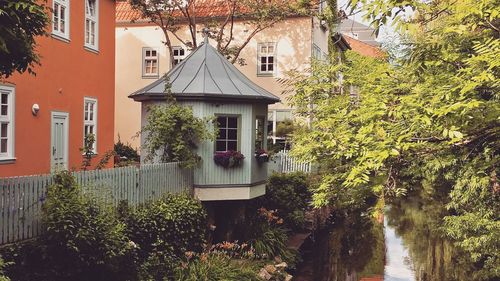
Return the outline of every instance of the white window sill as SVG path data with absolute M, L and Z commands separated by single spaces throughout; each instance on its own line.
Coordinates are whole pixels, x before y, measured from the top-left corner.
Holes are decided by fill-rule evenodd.
M 66 43 L 70 43 L 72 41 L 69 38 L 69 36 L 67 37 L 64 36 L 56 33 L 51 33 L 51 37 L 58 40 Z
M 84 49 L 90 52 L 97 54 L 99 54 L 99 51 L 97 47 L 93 47 L 88 45 L 84 45 Z
M 12 158 L 0 158 L 0 164 L 9 164 L 16 163 L 14 162 L 18 159 L 14 157 L 10 157 Z
M 275 75 L 275 73 L 257 73 L 257 76 L 260 77 L 274 77 Z
M 142 78 L 145 79 L 158 79 L 159 77 L 159 75 L 144 75 L 143 73 Z

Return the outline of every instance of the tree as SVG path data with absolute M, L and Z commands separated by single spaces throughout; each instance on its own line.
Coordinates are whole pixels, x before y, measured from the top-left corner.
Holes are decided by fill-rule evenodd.
M 37 0 L 22 0 L 16 1 L 4 0 L 0 0 L 0 77 L 4 76 L 8 77 L 16 71 L 20 73 L 27 71 L 34 74 L 33 67 L 35 64 L 39 64 L 39 57 L 36 51 L 36 46 L 35 37 L 40 36 L 45 34 L 45 27 L 49 21 L 46 7 Z
M 500 244 L 500 184 L 498 180 L 500 143 L 500 32 L 500 7 L 497 0 L 426 1 L 376 0 L 372 1 L 352 1 L 353 5 L 360 4 L 377 28 L 391 20 L 406 39 L 407 55 L 400 58 L 393 58 L 394 64 L 349 53 L 343 66 L 318 64 L 310 76 L 298 73 L 290 80 L 296 91 L 293 101 L 303 116 L 311 119 L 312 129 L 295 134 L 295 155 L 321 163 L 325 174 L 321 185 L 315 190 L 314 201 L 317 206 L 340 200 L 349 204 L 357 200 L 344 196 L 349 190 L 369 186 L 381 196 L 399 196 L 417 190 L 430 194 L 443 191 L 447 194 L 445 202 L 448 212 L 441 222 L 444 233 L 469 255 L 479 270 L 471 273 L 472 280 L 491 280 L 499 276 Z M 359 100 L 352 100 L 335 89 L 340 85 L 336 79 L 339 69 L 344 73 L 344 83 L 357 86 L 360 96 Z
M 209 37 L 217 41 L 217 50 L 223 54 L 233 63 L 245 64 L 239 57 L 241 52 L 256 34 L 293 15 L 304 15 L 310 13 L 310 1 L 269 0 L 237 0 L 213 1 L 217 7 L 206 6 L 212 1 L 194 0 L 130 0 L 132 7 L 140 12 L 142 17 L 150 20 L 161 28 L 165 37 L 165 44 L 169 50 L 171 63 L 173 63 L 172 36 L 189 48 L 195 49 L 199 43 L 197 39 L 198 28 L 201 24 L 210 29 Z M 245 24 L 248 29 L 247 35 L 240 41 L 235 39 L 235 25 L 237 20 L 245 20 Z M 212 9 L 222 9 L 223 13 L 212 20 L 198 15 L 197 7 L 206 11 Z M 179 32 L 185 25 L 189 29 L 190 39 L 182 38 Z

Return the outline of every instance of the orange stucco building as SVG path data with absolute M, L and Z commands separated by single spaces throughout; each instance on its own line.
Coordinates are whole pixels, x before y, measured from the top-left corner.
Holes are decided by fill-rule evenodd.
M 0 81 L 0 177 L 46 173 L 56 169 L 81 169 L 83 156 L 81 149 L 84 145 L 84 134 L 92 134 L 97 138 L 93 148 L 95 154 L 94 163 L 108 151 L 113 149 L 114 118 L 115 44 L 115 0 L 50 0 L 45 4 L 54 10 L 50 13 L 51 23 L 47 26 L 48 36 L 37 39 L 41 65 L 34 68 L 36 76 L 27 73 L 14 75 Z

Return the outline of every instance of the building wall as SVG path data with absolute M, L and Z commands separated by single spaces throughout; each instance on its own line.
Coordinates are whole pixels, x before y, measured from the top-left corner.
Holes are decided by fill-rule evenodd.
M 245 60 L 246 65 L 236 65 L 244 74 L 257 84 L 281 98 L 283 102 L 269 106 L 271 109 L 285 110 L 291 108 L 287 103 L 287 96 L 282 94 L 282 86 L 277 79 L 286 77 L 287 71 L 294 69 L 304 69 L 309 66 L 311 53 L 312 39 L 311 18 L 306 17 L 302 18 L 293 18 L 277 24 L 273 27 L 263 31 L 255 36 L 243 50 L 240 57 Z M 159 62 L 160 76 L 167 72 L 170 64 L 167 48 L 161 44 L 164 39 L 163 32 L 155 26 L 127 24 L 119 23 L 116 28 L 116 81 L 115 94 L 116 98 L 115 119 L 115 141 L 119 134 L 122 141 L 131 143 L 133 147 L 139 147 L 140 143 L 139 138 L 132 137 L 140 130 L 140 117 L 141 105 L 128 98 L 129 94 L 151 83 L 156 79 L 142 79 L 142 47 L 157 47 L 160 55 Z M 277 68 L 275 76 L 257 76 L 257 44 L 266 42 L 277 42 Z M 234 31 L 235 43 L 242 40 L 251 28 L 242 23 L 237 23 Z M 187 30 L 181 30 L 177 33 L 183 38 L 189 38 Z M 181 45 L 174 37 L 170 36 L 173 41 L 173 45 Z M 201 42 L 201 35 L 197 42 Z
M 18 175 L 45 173 L 50 172 L 51 146 L 51 111 L 69 112 L 69 147 L 68 168 L 80 169 L 82 162 L 82 154 L 79 149 L 83 146 L 83 125 L 84 97 L 98 98 L 97 137 L 97 152 L 99 157 L 113 148 L 114 114 L 114 62 L 115 58 L 114 31 L 114 17 L 115 3 L 111 0 L 99 0 L 99 53 L 84 49 L 84 1 L 71 1 L 70 8 L 70 42 L 65 42 L 49 36 L 37 39 L 38 49 L 41 56 L 41 65 L 34 68 L 36 76 L 27 73 L 23 74 L 16 74 L 0 82 L 0 84 L 15 86 L 15 160 L 0 164 L 0 177 Z M 32 115 L 31 108 L 35 103 L 40 105 L 40 110 L 37 116 Z M 51 0 L 46 5 L 52 6 Z M 47 29 L 51 31 L 51 24 Z
M 375 33 L 375 29 L 358 22 L 351 19 L 344 19 L 340 26 L 340 32 L 343 34 L 355 39 L 376 47 L 380 46 L 380 43 L 376 41 L 377 38 Z
M 254 157 L 255 151 L 255 136 L 256 134 L 255 121 L 256 116 L 266 116 L 267 112 L 267 105 L 263 104 L 236 104 L 230 103 L 224 104 L 220 103 L 196 102 L 189 102 L 183 101 L 181 105 L 192 108 L 194 115 L 201 118 L 210 117 L 217 115 L 232 115 L 239 116 L 240 120 L 239 143 L 239 149 L 245 157 L 242 166 L 233 168 L 224 168 L 216 165 L 213 159 L 215 151 L 215 145 L 213 141 L 205 141 L 198 146 L 197 153 L 202 159 L 200 166 L 194 170 L 194 182 L 195 186 L 227 187 L 227 185 L 249 185 L 261 182 L 267 179 L 267 164 L 259 165 Z M 153 101 L 142 102 L 142 108 L 141 123 L 143 127 L 146 124 L 148 115 L 147 107 L 161 104 L 161 102 Z M 147 156 L 144 150 L 141 154 L 141 162 Z M 142 144 L 146 139 L 143 135 Z

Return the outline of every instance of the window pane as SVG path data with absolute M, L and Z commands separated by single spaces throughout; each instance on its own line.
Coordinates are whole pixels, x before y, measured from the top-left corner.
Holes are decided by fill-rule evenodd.
M 8 113 L 8 106 L 6 105 L 1 105 L 0 115 L 6 116 Z
M 7 153 L 7 139 L 1 139 L 0 142 L 0 153 Z
M 268 67 L 268 71 L 273 71 L 274 69 L 274 65 L 273 64 L 269 64 Z
M 267 62 L 267 57 L 261 57 L 261 63 L 263 64 Z
M 268 45 L 268 53 L 274 53 L 274 46 L 270 45 L 269 47 Z
M 2 123 L 1 125 L 0 132 L 0 136 L 1 138 L 5 138 L 7 137 L 7 133 L 8 125 L 7 123 Z
M 146 50 L 146 57 L 152 56 L 151 55 L 151 51 L 150 50 Z
M 180 49 L 179 52 L 180 56 L 184 56 L 185 54 L 185 50 L 184 49 Z
M 157 53 L 156 55 L 156 50 L 152 50 L 151 53 L 152 56 L 156 57 Z
M 89 24 L 89 20 L 86 20 L 86 27 L 85 38 L 85 42 L 88 43 L 89 43 L 90 39 L 89 41 L 90 36 L 89 35 L 90 31 Z
M 8 102 L 8 94 L 3 93 L 1 96 L 1 104 L 7 104 Z
M 217 121 L 218 125 L 219 128 L 223 128 L 227 127 L 227 117 L 217 117 Z
M 173 55 L 176 56 L 180 55 L 179 54 L 179 49 L 174 49 L 173 51 Z
M 227 150 L 237 150 L 237 142 L 235 141 L 228 141 L 227 148 Z
M 264 53 L 262 54 L 267 53 L 267 47 L 264 45 L 262 45 L 261 48 L 261 53 Z
M 227 132 L 227 139 L 230 140 L 237 140 L 237 129 L 229 129 Z
M 216 151 L 226 151 L 226 142 L 224 141 L 216 141 Z
M 65 12 L 66 10 L 64 6 L 61 6 L 60 11 L 60 19 L 61 17 L 60 24 L 60 31 L 63 33 L 65 33 Z
M 265 63 L 264 65 L 263 63 L 260 68 L 261 71 L 264 72 L 267 70 L 266 67 Z
M 272 64 L 274 61 L 274 57 L 270 56 L 272 57 L 268 57 L 268 63 Z
M 90 35 L 91 33 L 90 43 L 91 45 L 95 45 L 95 22 L 91 22 L 91 30 Z
M 226 139 L 227 137 L 227 130 L 225 129 L 219 129 L 219 130 L 218 134 L 217 139 Z
M 238 121 L 237 123 L 238 118 L 236 117 L 228 117 L 228 128 L 238 128 Z

